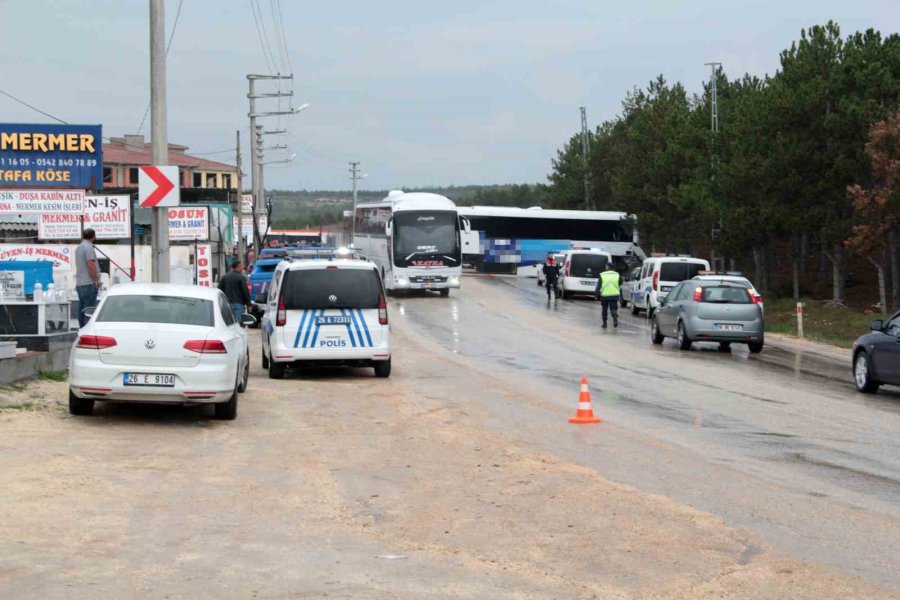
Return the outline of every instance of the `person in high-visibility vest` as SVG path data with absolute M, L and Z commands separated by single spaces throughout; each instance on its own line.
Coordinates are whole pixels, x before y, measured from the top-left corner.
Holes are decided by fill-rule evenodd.
M 597 285 L 596 294 L 602 305 L 602 328 L 607 328 L 607 322 L 608 314 L 611 313 L 613 321 L 614 328 L 618 328 L 618 305 L 620 298 L 620 274 L 608 265 L 606 270 L 600 274 Z

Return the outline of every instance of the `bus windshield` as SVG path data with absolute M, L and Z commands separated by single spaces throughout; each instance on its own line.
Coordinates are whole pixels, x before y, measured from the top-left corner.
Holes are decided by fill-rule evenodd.
M 394 216 L 394 264 L 399 267 L 416 266 L 456 266 L 460 264 L 459 234 L 457 213 L 453 211 L 411 211 L 409 212 L 397 212 Z

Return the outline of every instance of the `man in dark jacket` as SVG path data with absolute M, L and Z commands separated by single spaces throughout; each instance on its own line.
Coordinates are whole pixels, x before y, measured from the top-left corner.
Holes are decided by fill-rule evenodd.
M 555 299 L 558 293 L 558 282 L 560 273 L 560 269 L 552 255 L 548 255 L 547 259 L 543 267 L 543 271 L 545 278 L 545 284 L 548 300 L 552 297 Z
M 249 306 L 251 302 L 247 284 L 247 279 L 243 273 L 243 262 L 239 260 L 235 260 L 232 264 L 232 270 L 220 280 L 219 287 L 227 297 L 228 301 L 236 322 L 240 323 L 242 315 Z

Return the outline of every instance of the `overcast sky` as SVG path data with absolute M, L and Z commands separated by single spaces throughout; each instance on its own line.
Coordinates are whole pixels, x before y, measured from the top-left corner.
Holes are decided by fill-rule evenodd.
M 457 1 L 309 2 L 282 0 L 286 43 L 294 75 L 294 105 L 311 104 L 307 111 L 282 121 L 291 135 L 266 142 L 289 145 L 296 157 L 291 165 L 270 167 L 266 173 L 267 188 L 348 189 L 347 161 L 359 160 L 368 176 L 361 188 L 380 189 L 441 184 L 544 182 L 554 153 L 580 126 L 578 106 L 586 105 L 591 126 L 616 115 L 625 92 L 661 74 L 697 93 L 708 76 L 707 61 L 721 61 L 728 76 L 771 73 L 778 68 L 778 53 L 798 37 L 801 28 L 835 19 L 845 34 L 872 26 L 885 34 L 899 31 L 900 9 L 896 0 L 693 0 L 651 0 Z M 136 132 L 149 99 L 148 8 L 147 0 L 0 0 L 0 88 L 70 123 L 102 123 L 106 137 Z M 234 147 L 235 129 L 239 129 L 247 151 L 247 74 L 268 72 L 249 0 L 184 0 L 168 62 L 169 141 L 188 145 L 192 152 L 213 152 Z M 0 121 L 47 122 L 47 118 L 0 95 Z M 271 47 L 278 54 L 270 0 L 257 0 Z M 179 0 L 166 0 L 167 34 L 171 31 Z M 207 157 L 233 162 L 234 154 L 222 153 Z M 260 105 L 275 110 L 278 102 L 269 99 Z M 289 70 L 282 56 L 275 68 Z M 149 136 L 149 118 L 142 131 Z

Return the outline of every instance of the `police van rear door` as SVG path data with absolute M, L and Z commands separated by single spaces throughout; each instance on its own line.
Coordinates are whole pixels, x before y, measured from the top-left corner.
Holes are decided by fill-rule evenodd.
M 342 265 L 328 265 L 320 268 L 288 270 L 282 288 L 282 297 L 287 314 L 286 326 L 282 327 L 282 343 L 288 347 L 300 350 L 314 350 L 369 348 L 378 346 L 381 342 L 382 330 L 379 324 L 378 310 L 383 294 L 380 279 L 374 269 Z

